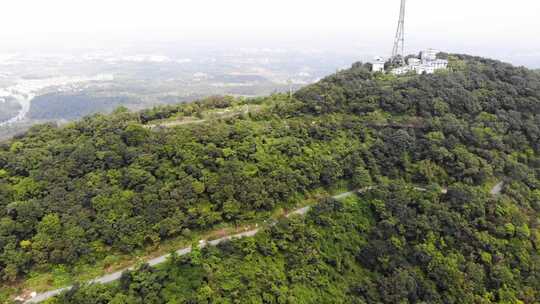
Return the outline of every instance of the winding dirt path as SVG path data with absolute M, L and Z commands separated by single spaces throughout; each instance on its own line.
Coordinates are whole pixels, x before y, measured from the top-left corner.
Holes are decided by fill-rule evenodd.
M 491 195 L 499 195 L 502 191 L 503 189 L 504 183 L 505 182 L 501 181 L 492 188 L 490 192 Z
M 260 227 L 252 230 L 226 236 L 210 241 L 201 241 L 199 247 L 211 246 L 215 246 L 223 242 L 244 237 L 251 237 L 257 234 L 260 230 Z M 66 287 L 50 291 L 37 294 L 36 296 L 24 302 L 25 303 L 39 303 L 72 288 L 72 286 L 66 286 Z M 90 283 L 97 283 L 106 284 L 118 280 L 124 271 L 133 270 L 134 266 L 96 278 L 87 282 Z M 357 193 L 363 193 L 374 188 L 375 187 L 367 187 L 354 191 L 350 191 L 331 196 L 335 199 L 342 199 Z M 166 262 L 170 255 L 169 253 L 146 261 L 151 267 Z M 311 206 L 306 206 L 285 214 L 287 218 L 294 215 L 305 216 L 311 208 Z M 500 194 L 503 188 L 505 182 L 500 182 L 492 188 L 491 193 L 492 195 L 496 195 Z M 180 256 L 188 254 L 192 251 L 192 246 L 176 250 L 176 254 Z M 420 187 L 414 187 L 415 190 L 422 191 L 427 191 L 427 189 Z M 447 189 L 442 189 L 440 193 L 446 193 Z
M 201 241 L 200 247 L 211 246 L 215 246 L 223 242 L 244 237 L 252 237 L 260 231 L 260 227 L 252 230 L 230 235 L 217 239 L 209 241 Z M 24 303 L 38 303 L 46 300 L 72 288 L 72 286 L 68 286 L 47 292 L 39 293 L 34 297 L 25 301 Z M 125 271 L 133 270 L 135 268 L 132 266 L 94 279 L 87 282 L 88 283 L 97 283 L 106 284 L 118 280 Z M 148 260 L 146 263 L 153 266 L 166 262 L 170 255 L 171 254 L 167 254 Z M 292 211 L 285 216 L 288 217 L 295 215 L 303 216 L 310 210 L 311 206 L 308 206 Z M 180 256 L 188 254 L 192 251 L 192 246 L 176 250 L 176 254 Z M 333 196 L 336 199 L 342 199 L 360 191 L 350 191 Z

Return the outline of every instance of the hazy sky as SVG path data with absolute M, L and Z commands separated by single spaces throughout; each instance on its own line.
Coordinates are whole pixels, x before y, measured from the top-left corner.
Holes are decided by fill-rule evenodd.
M 65 46 L 90 43 L 94 40 L 116 40 L 123 37 L 143 41 L 158 37 L 172 39 L 229 40 L 249 42 L 250 38 L 264 44 L 265 40 L 275 45 L 291 43 L 312 45 L 363 50 L 367 52 L 390 52 L 399 9 L 399 0 L 233 0 L 46 0 L 3 0 L 1 6 L 3 15 L 0 19 L 0 47 L 54 44 Z M 410 52 L 422 47 L 435 47 L 452 51 L 464 51 L 477 54 L 512 54 L 516 56 L 540 56 L 540 0 L 408 0 L 406 27 L 407 45 Z

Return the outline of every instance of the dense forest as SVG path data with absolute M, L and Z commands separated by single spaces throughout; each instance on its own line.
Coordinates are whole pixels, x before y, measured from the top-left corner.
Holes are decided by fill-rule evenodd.
M 352 202 L 323 201 L 304 221 L 298 218 L 282 222 L 254 238 L 237 241 L 171 260 L 166 268 L 155 270 L 144 266 L 110 286 L 84 286 L 51 301 L 57 303 L 316 303 L 538 303 L 540 293 L 540 75 L 526 69 L 483 58 L 442 54 L 450 60 L 450 70 L 428 75 L 396 77 L 369 72 L 368 66 L 358 63 L 297 92 L 293 98 L 281 95 L 250 100 L 216 97 L 194 103 L 160 107 L 133 114 L 121 108 L 110 115 L 94 115 L 64 127 L 43 124 L 0 146 L 0 280 L 9 283 L 59 265 L 92 264 L 114 251 L 128 252 L 175 237 L 189 238 L 193 231 L 207 230 L 222 223 L 237 223 L 253 220 L 270 211 L 295 204 L 300 194 L 346 182 L 351 189 L 378 186 Z M 150 127 L 160 122 L 188 117 L 202 117 L 204 112 L 254 104 L 259 110 L 209 121 L 166 127 Z M 493 197 L 486 188 L 504 179 L 503 193 Z M 429 191 L 414 191 L 413 185 L 420 185 Z
M 525 228 L 528 218 L 506 199 L 490 199 L 488 194 L 477 188 L 461 184 L 450 187 L 447 194 L 441 195 L 439 191 L 416 191 L 402 183 L 382 186 L 362 195 L 362 199 L 350 199 L 344 202 L 329 200 L 321 202 L 304 220 L 300 218 L 282 221 L 251 239 L 244 239 L 197 251 L 188 256 L 173 256 L 167 263 L 156 269 L 142 265 L 137 271 L 124 274 L 118 283 L 109 286 L 97 285 L 79 287 L 52 300 L 49 304 L 66 303 L 345 303 L 536 303 L 540 286 L 539 260 L 534 248 L 540 244 L 539 240 L 531 241 L 530 230 Z M 520 228 L 509 231 L 507 225 L 515 225 Z M 464 214 L 463 210 L 477 211 Z

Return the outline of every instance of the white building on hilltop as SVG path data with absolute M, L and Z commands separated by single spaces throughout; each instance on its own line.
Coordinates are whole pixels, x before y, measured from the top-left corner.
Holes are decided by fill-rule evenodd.
M 429 50 L 422 51 L 419 58 L 412 57 L 407 60 L 407 65 L 395 68 L 390 72 L 395 75 L 400 75 L 415 71 L 416 74 L 433 74 L 436 70 L 447 69 L 448 61 L 441 59 L 437 59 L 437 55 L 439 51 L 432 49 L 427 49 Z
M 374 61 L 372 63 L 372 72 L 384 72 L 384 69 L 385 63 L 384 59 L 380 57 L 376 57 Z
M 422 51 L 420 55 L 422 61 L 424 62 L 433 61 L 437 59 L 437 55 L 439 52 L 439 51 L 432 49 L 427 49 L 429 50 Z

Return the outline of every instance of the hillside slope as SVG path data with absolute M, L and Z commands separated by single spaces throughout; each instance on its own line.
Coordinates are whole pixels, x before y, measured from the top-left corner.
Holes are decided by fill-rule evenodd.
M 490 60 L 459 55 L 450 57 L 452 72 L 398 78 L 371 74 L 361 63 L 296 92 L 294 100 L 279 95 L 252 101 L 217 98 L 192 104 L 153 109 L 136 114 L 119 110 L 109 116 L 96 115 L 62 128 L 40 126 L 0 147 L 0 267 L 3 281 L 22 279 L 29 274 L 65 265 L 93 264 L 115 251 L 129 252 L 179 235 L 189 240 L 193 232 L 208 229 L 225 222 L 234 223 L 256 220 L 274 209 L 298 203 L 298 195 L 346 181 L 350 188 L 379 186 L 365 197 L 349 203 L 323 202 L 304 224 L 300 220 L 287 221 L 252 240 L 229 244 L 177 261 L 157 272 L 144 268 L 115 285 L 86 287 L 53 300 L 62 303 L 217 303 L 348 303 L 399 302 L 460 303 L 539 302 L 540 240 L 540 76 L 528 70 Z M 487 188 L 504 178 L 503 196 L 491 197 Z M 257 105 L 257 111 L 242 111 L 232 116 L 220 113 L 249 104 Z M 145 127 L 172 120 L 195 121 L 169 128 Z M 448 188 L 448 193 L 408 191 L 415 184 L 431 189 Z M 204 119 L 206 112 L 213 112 L 217 119 Z M 361 212 L 357 217 L 340 212 Z
M 330 200 L 324 201 L 308 215 L 307 221 L 299 218 L 283 221 L 251 239 L 244 239 L 196 252 L 187 257 L 173 257 L 168 263 L 157 269 L 143 266 L 134 272 L 124 274 L 119 283 L 105 286 L 99 285 L 83 286 L 50 301 L 50 303 L 388 303 L 534 303 L 538 300 L 538 234 L 531 243 L 529 231 L 522 223 L 517 230 L 509 231 L 507 227 L 519 219 L 528 220 L 505 199 L 490 199 L 488 195 L 477 188 L 462 185 L 449 188 L 448 194 L 442 195 L 437 191 L 420 192 L 398 183 L 365 193 L 362 197 L 341 202 Z M 506 217 L 498 214 L 492 207 L 510 212 L 506 215 L 515 218 L 509 224 Z M 487 210 L 486 214 L 463 214 L 463 209 Z

